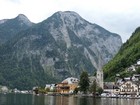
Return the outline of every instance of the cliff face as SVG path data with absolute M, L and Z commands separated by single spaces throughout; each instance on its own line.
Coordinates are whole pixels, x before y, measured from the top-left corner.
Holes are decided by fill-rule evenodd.
M 11 75 L 6 78 L 2 75 L 7 71 L 17 71 L 12 75 L 17 75 L 19 76 L 17 81 L 22 81 L 29 80 L 24 85 L 27 85 L 33 86 L 39 84 L 43 84 L 55 81 L 61 80 L 67 77 L 72 76 L 78 77 L 83 70 L 87 70 L 89 74 L 93 74 L 94 71 L 99 69 L 111 59 L 117 52 L 122 44 L 121 37 L 118 35 L 110 32 L 99 26 L 95 24 L 90 23 L 82 18 L 77 13 L 69 11 L 64 12 L 58 12 L 54 14 L 50 17 L 42 22 L 35 25 L 31 27 L 24 31 L 20 32 L 11 40 L 3 46 L 1 48 L 0 59 L 4 59 L 4 62 L 0 62 L 2 66 L 1 68 L 6 69 L 1 72 L 3 80 L 7 81 L 11 81 L 13 86 L 22 86 L 23 84 L 19 83 L 18 85 L 13 85 L 16 82 L 13 80 L 9 80 L 13 77 Z M 5 82 L 8 84 L 9 86 L 9 82 Z M 8 68 L 7 66 L 8 63 Z

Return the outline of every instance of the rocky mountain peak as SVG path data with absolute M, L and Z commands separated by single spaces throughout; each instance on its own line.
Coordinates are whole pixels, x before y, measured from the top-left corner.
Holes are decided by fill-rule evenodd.
M 59 14 L 61 19 L 66 23 L 64 24 L 71 25 L 80 24 L 84 24 L 85 20 L 78 14 L 77 13 L 72 11 L 67 11 L 63 12 L 59 11 L 61 12 L 56 13 Z
M 14 19 L 19 19 L 17 20 L 29 26 L 33 25 L 32 24 L 32 23 L 24 14 L 20 14 Z
M 78 13 L 71 11 L 63 11 L 65 12 L 60 11 L 55 14 L 59 14 L 65 18 L 69 18 L 72 19 L 81 17 Z
M 13 37 L 19 32 L 23 30 L 27 29 L 33 25 L 35 24 L 31 22 L 25 15 L 21 14 L 20 13 L 17 17 L 10 19 L 6 19 L 0 20 L 0 33 L 1 31 L 0 36 L 0 43 L 4 43 Z

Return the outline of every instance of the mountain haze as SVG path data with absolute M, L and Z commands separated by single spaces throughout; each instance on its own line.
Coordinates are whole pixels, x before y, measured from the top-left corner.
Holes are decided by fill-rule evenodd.
M 74 12 L 69 11 L 63 12 L 59 11 L 61 12 L 57 12 L 47 19 L 39 23 L 29 27 L 25 30 L 18 33 L 9 41 L 3 45 L 0 49 L 0 84 L 5 84 L 11 87 L 15 87 L 23 89 L 26 88 L 30 88 L 33 86 L 49 83 L 54 83 L 63 79 L 67 77 L 72 76 L 79 77 L 80 73 L 85 69 L 89 74 L 93 74 L 97 70 L 101 69 L 101 67 L 109 61 L 118 51 L 122 43 L 121 37 L 118 35 L 110 32 L 106 30 L 99 25 L 90 23 Z

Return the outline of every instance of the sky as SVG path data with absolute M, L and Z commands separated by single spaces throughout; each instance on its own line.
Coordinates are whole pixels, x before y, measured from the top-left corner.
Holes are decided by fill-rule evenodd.
M 27 16 L 32 22 L 37 23 L 42 21 L 46 19 L 56 12 L 59 11 L 74 11 L 76 12 L 86 20 L 92 23 L 95 23 L 110 31 L 111 32 L 119 34 L 122 38 L 122 42 L 126 42 L 135 30 L 136 28 L 140 26 L 140 1 L 138 0 L 0 0 L 0 20 L 5 19 L 9 19 L 14 18 L 19 14 L 23 14 Z

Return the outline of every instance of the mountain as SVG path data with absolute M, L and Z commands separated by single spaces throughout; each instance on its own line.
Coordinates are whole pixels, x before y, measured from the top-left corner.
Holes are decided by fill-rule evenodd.
M 127 40 L 127 42 L 123 44 L 119 51 L 113 59 L 108 63 L 104 66 L 104 72 L 106 81 L 107 80 L 114 80 L 114 79 L 116 75 L 116 74 L 120 74 L 122 76 L 126 76 L 131 75 L 131 73 L 125 72 L 126 68 L 127 68 L 136 63 L 140 58 L 140 27 L 138 28 L 137 28 L 130 38 L 131 39 Z
M 0 20 L 0 44 L 2 44 L 9 40 L 13 37 L 15 37 L 13 36 L 17 34 L 17 33 L 30 27 L 34 24 L 33 23 L 29 21 L 29 20 L 25 15 L 21 14 L 19 14 L 16 18 L 10 19 L 6 19 Z
M 93 24 L 85 20 L 80 16 L 76 13 L 71 11 L 64 12 L 57 12 L 47 19 L 31 27 L 26 30 L 22 31 L 17 34 L 9 41 L 0 48 L 0 84 L 6 85 L 13 88 L 17 87 L 21 89 L 27 88 L 31 88 L 33 86 L 49 83 L 55 83 L 70 76 L 79 77 L 82 71 L 85 70 L 92 75 L 96 70 L 100 69 L 105 64 L 117 53 L 119 49 L 122 44 L 121 37 L 118 35 L 110 32 L 106 30 L 97 24 Z

